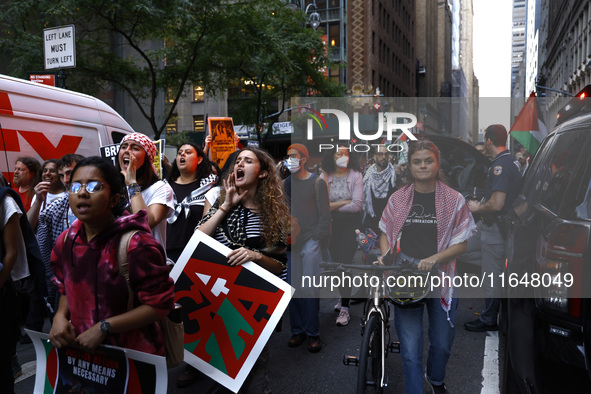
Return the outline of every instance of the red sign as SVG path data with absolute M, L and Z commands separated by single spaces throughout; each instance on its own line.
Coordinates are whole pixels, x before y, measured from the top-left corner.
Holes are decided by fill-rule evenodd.
M 422 122 L 417 122 L 416 127 L 418 130 L 423 131 L 424 131 L 424 123 Z
M 55 75 L 53 74 L 31 74 L 29 77 L 30 81 L 47 85 L 54 86 L 55 86 Z

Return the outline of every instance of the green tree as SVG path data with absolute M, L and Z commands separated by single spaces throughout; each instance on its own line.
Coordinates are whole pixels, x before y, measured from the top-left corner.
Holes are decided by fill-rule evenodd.
M 124 92 L 133 100 L 158 139 L 175 112 L 175 107 L 189 81 L 199 81 L 209 95 L 224 91 L 233 81 L 240 80 L 247 87 L 248 99 L 241 104 L 240 121 L 260 128 L 260 123 L 271 110 L 270 104 L 309 91 L 327 95 L 340 95 L 342 91 L 328 81 L 319 70 L 326 65 L 323 46 L 318 36 L 304 26 L 304 16 L 287 8 L 282 0 L 257 0 L 237 1 L 210 0 L 7 0 L 0 5 L 0 51 L 5 59 L 10 59 L 6 73 L 23 78 L 27 71 L 39 70 L 43 63 L 43 28 L 74 24 L 76 29 L 77 68 L 68 70 L 68 85 L 71 89 L 94 95 L 113 87 Z
M 235 4 L 232 15 L 233 19 L 240 22 L 227 25 L 224 33 L 217 38 L 214 65 L 218 79 L 214 82 L 225 87 L 237 83 L 243 98 L 234 114 L 235 122 L 254 126 L 260 144 L 268 135 L 273 123 L 289 104 L 289 98 L 305 95 L 334 96 L 342 96 L 345 90 L 342 86 L 326 78 L 324 72 L 330 65 L 326 55 L 326 48 L 317 32 L 305 27 L 307 17 L 302 11 L 294 11 L 286 6 L 283 0 L 267 0 Z

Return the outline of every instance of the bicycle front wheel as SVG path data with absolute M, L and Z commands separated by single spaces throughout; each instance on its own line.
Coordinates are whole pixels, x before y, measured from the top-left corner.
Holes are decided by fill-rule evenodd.
M 357 380 L 357 394 L 368 393 L 383 393 L 383 387 L 381 387 L 382 369 L 382 343 L 383 335 L 381 322 L 379 314 L 374 314 L 370 316 L 365 328 L 361 348 L 359 360 Z

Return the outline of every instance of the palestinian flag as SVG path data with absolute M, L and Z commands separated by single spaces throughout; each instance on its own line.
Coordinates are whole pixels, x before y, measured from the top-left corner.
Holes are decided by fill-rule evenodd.
M 521 110 L 511 128 L 509 132 L 512 137 L 516 140 L 533 156 L 539 147 L 542 141 L 548 132 L 545 124 L 541 116 L 541 112 L 538 107 L 536 100 L 535 92 L 532 92 L 529 97 L 525 105 Z

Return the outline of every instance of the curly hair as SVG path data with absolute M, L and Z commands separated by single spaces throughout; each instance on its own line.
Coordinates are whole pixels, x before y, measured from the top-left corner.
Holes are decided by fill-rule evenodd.
M 253 200 L 260 209 L 261 220 L 263 229 L 261 236 L 266 247 L 272 247 L 279 242 L 286 242 L 287 236 L 290 230 L 290 221 L 289 210 L 283 188 L 281 179 L 276 169 L 274 161 L 270 155 L 262 149 L 250 147 L 247 147 L 239 152 L 250 151 L 256 155 L 260 165 L 260 171 L 267 171 L 267 176 L 259 180 L 258 186 Z M 220 198 L 220 206 L 225 200 L 226 194 L 222 187 Z

